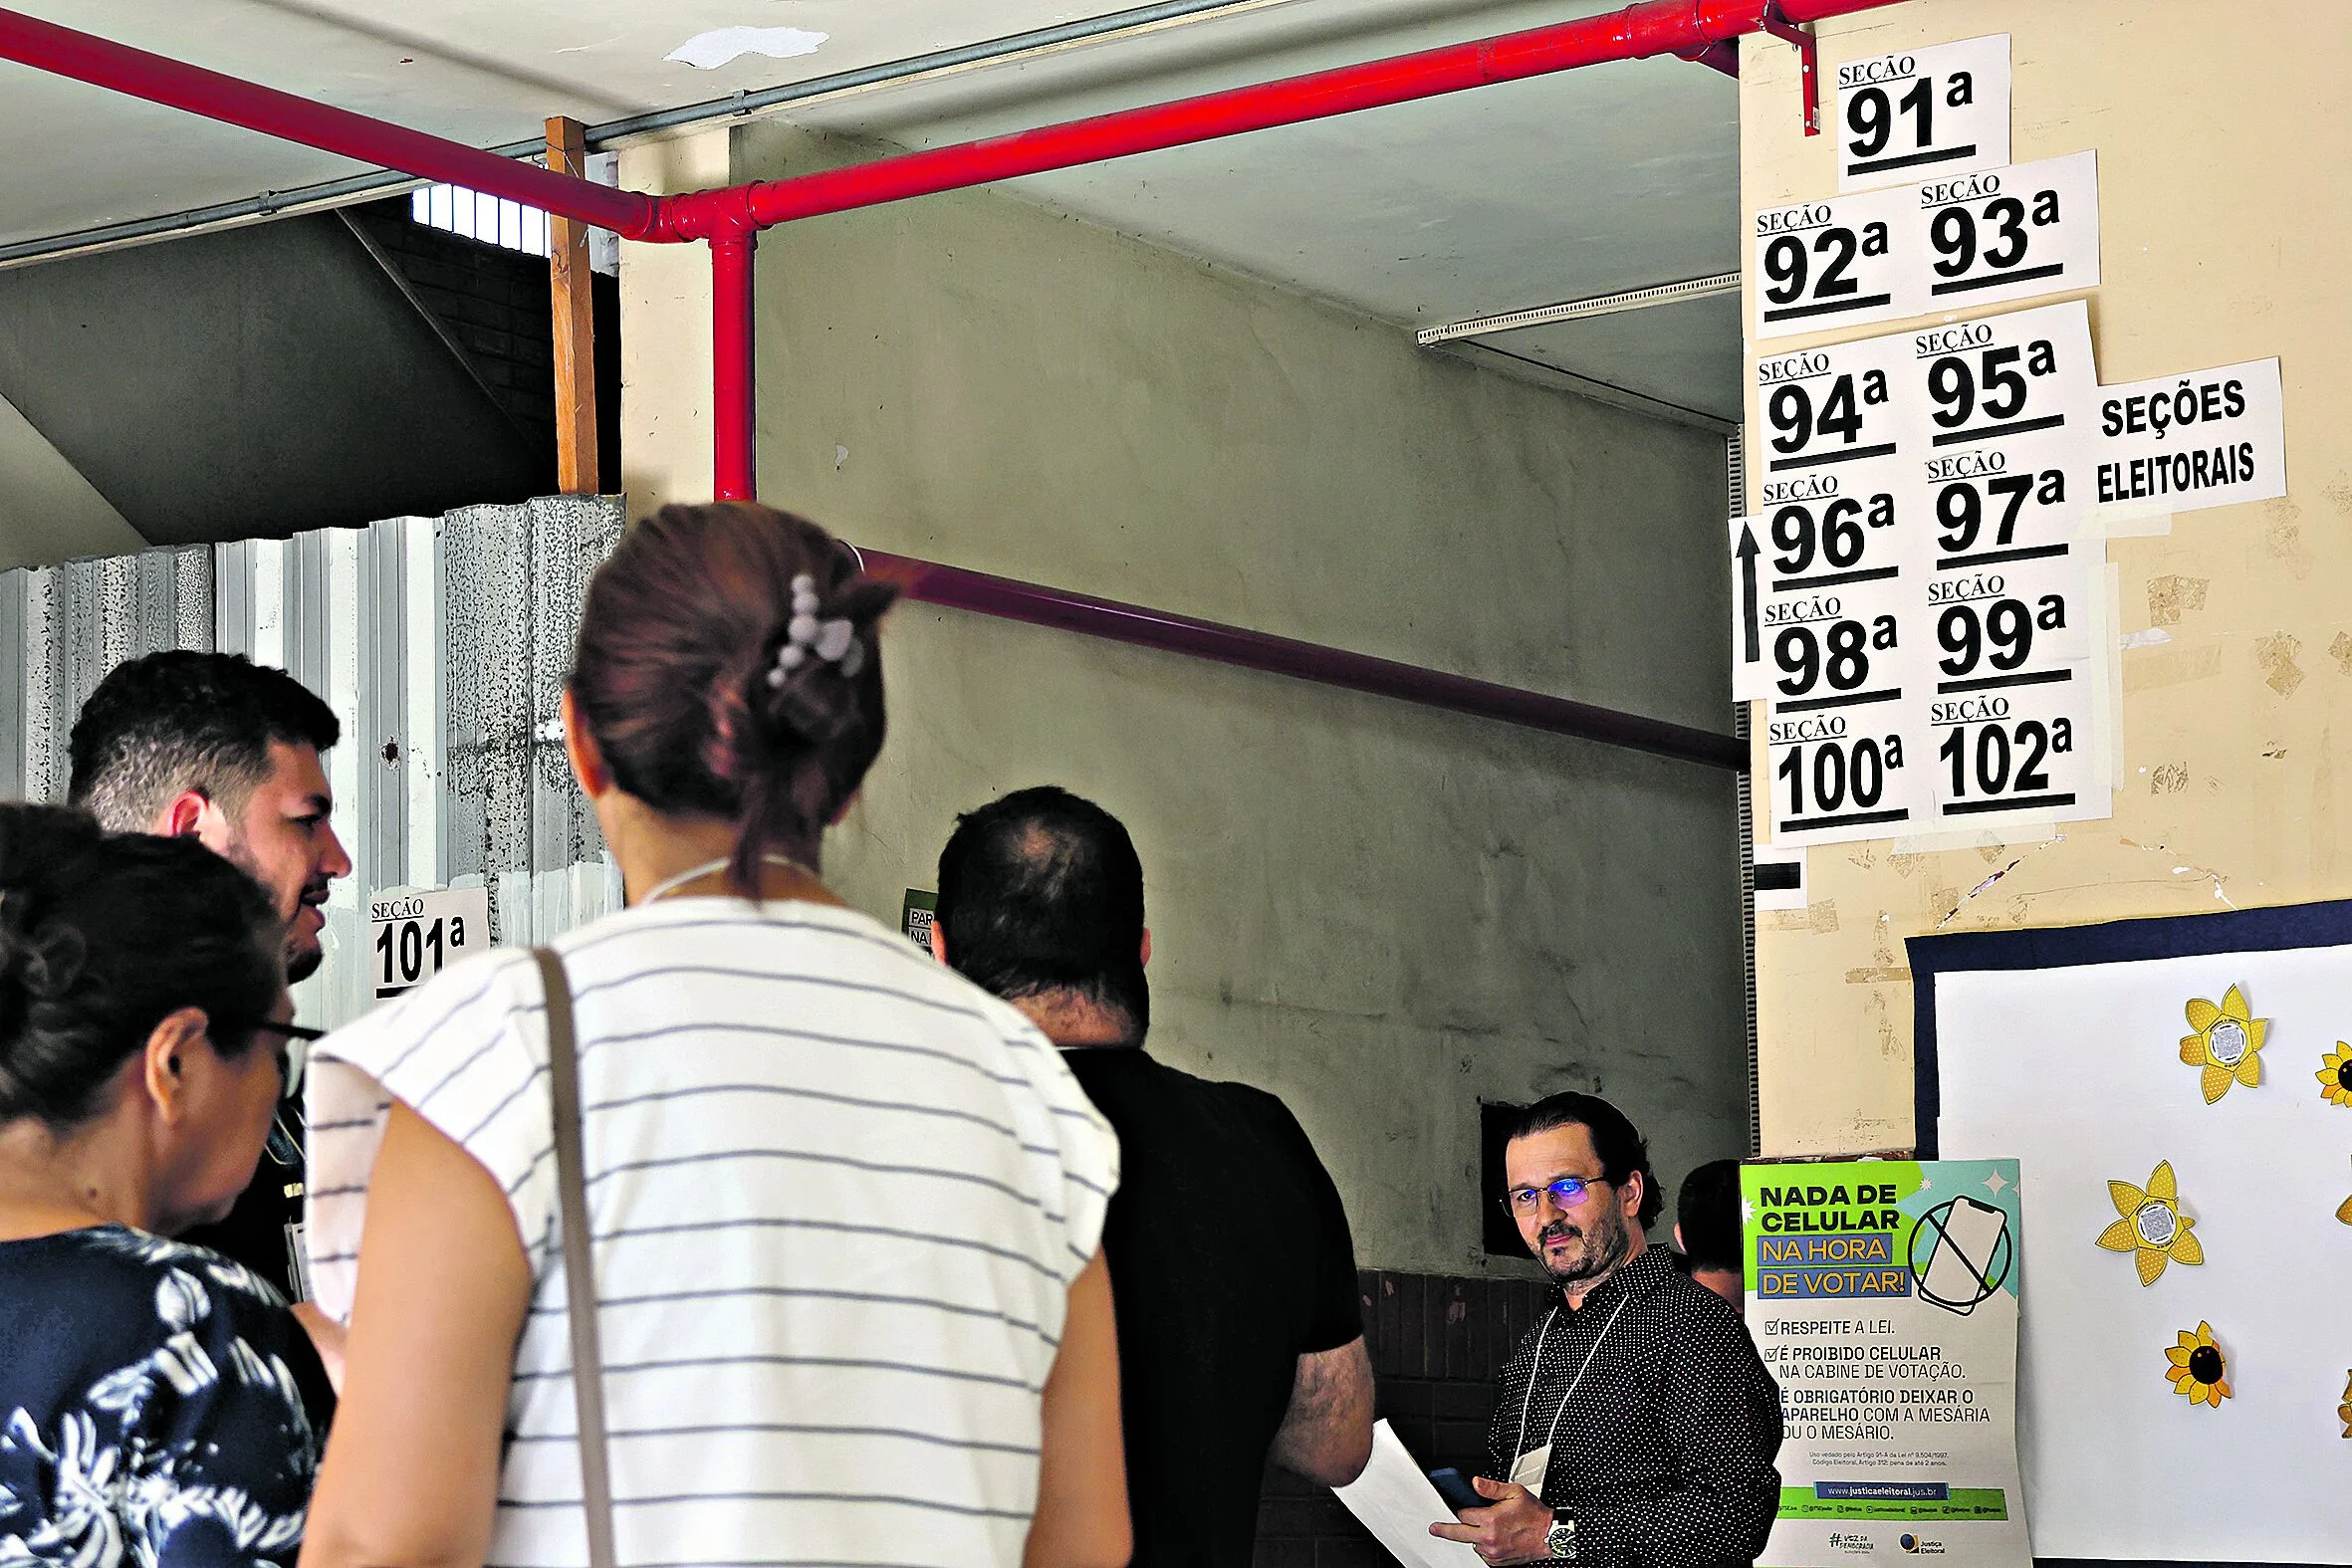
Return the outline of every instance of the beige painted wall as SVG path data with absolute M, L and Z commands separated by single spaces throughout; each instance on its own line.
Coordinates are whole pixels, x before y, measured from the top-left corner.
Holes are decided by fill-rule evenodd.
M 712 289 L 708 246 L 687 244 L 623 244 L 621 269 L 622 488 L 638 516 L 671 501 L 708 500 L 712 491 Z M 731 131 L 720 129 L 633 144 L 620 150 L 619 183 L 626 189 L 668 194 L 732 183 Z
M 1729 590 L 1717 560 L 1724 509 L 1721 441 L 1421 352 L 1408 335 L 995 194 L 967 193 L 809 223 L 765 236 L 759 252 L 762 494 L 865 544 L 1726 729 L 1730 706 L 1718 635 Z M 1156 1050 L 1177 1065 L 1273 1087 L 1296 1109 L 1347 1196 L 1367 1266 L 1479 1271 L 1476 1103 L 1599 1085 L 1650 1126 L 1671 1176 L 1746 1141 L 1732 779 L 1725 774 L 1055 632 L 908 604 L 887 633 L 893 733 L 860 806 L 828 846 L 827 870 L 853 902 L 894 920 L 903 888 L 929 885 L 953 814 L 1014 786 L 1058 781 L 1100 800 L 1132 825 L 1150 877 Z M 736 174 L 770 176 L 836 155 L 776 131 L 738 135 Z M 633 333 L 689 331 L 622 274 Z M 630 405 L 629 441 L 648 441 L 654 405 Z
M 2219 8 L 2201 0 L 1919 0 L 1819 26 L 1825 73 L 1851 58 L 2004 31 L 2012 35 L 2012 158 L 2023 161 L 2096 148 L 2101 198 L 2103 284 L 2089 298 L 2101 381 L 2122 382 L 2276 354 L 2283 370 L 2289 494 L 2278 502 L 2181 515 L 2167 537 L 2112 541 L 2122 632 L 2162 627 L 2171 642 L 2122 654 L 2121 784 L 2112 820 L 2074 824 L 2037 841 L 1901 855 L 1887 842 L 1817 848 L 1809 854 L 1810 910 L 1763 917 L 1758 956 L 1764 1150 L 1773 1153 L 1846 1151 L 1912 1144 L 1912 993 L 1902 939 L 1923 932 L 2060 925 L 2341 897 L 2352 891 L 2343 827 L 2352 817 L 2352 769 L 2339 767 L 2333 726 L 2352 716 L 2352 619 L 2341 588 L 2352 568 L 2352 320 L 2341 281 L 2352 230 L 2323 150 L 2352 144 L 2352 104 L 2335 78 L 2352 42 L 2352 6 L 2259 0 Z M 1793 51 L 1752 38 L 1743 52 L 1744 212 L 1836 193 L 1831 136 L 1801 137 Z

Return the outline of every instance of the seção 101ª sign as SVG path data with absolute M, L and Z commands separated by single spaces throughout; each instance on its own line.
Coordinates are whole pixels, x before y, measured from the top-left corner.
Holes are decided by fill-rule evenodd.
M 370 995 L 378 1002 L 401 996 L 461 958 L 491 946 L 488 889 L 476 888 L 388 891 L 370 900 Z

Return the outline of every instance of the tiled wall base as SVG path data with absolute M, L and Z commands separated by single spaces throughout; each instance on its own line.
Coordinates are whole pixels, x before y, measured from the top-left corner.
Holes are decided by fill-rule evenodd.
M 1368 1343 L 1378 1388 L 1377 1410 L 1426 1468 L 1452 1464 L 1470 1473 L 1484 1467 L 1486 1432 L 1501 1363 L 1553 1300 L 1553 1290 L 1540 1280 L 1436 1276 L 1369 1270 L 1359 1273 Z M 1328 1490 L 1270 1465 L 1260 1516 L 1256 1568 L 1389 1568 L 1393 1562 Z

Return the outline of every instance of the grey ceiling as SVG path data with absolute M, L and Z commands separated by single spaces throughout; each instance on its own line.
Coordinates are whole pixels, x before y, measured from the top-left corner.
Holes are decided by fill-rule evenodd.
M 1692 64 L 1661 60 L 1597 68 L 1022 180 L 1019 193 L 1193 254 L 1219 260 L 1404 329 L 1737 269 L 1738 94 L 1732 81 Z M 30 14 L 479 145 L 532 137 L 552 112 L 597 122 L 1071 20 L 1106 7 L 1025 0 L 18 0 Z M 805 106 L 793 116 L 817 126 L 919 147 L 1615 9 L 1589 0 L 1263 0 L 1238 12 L 1023 62 Z M 347 161 L 4 64 L 0 68 L 0 244 L 227 201 L 355 172 Z M 1496 342 L 1510 353 L 1724 419 L 1737 413 L 1738 328 L 1727 302 L 1708 302 L 1514 334 Z M 689 35 L 736 23 L 813 29 L 831 35 L 817 54 L 784 62 L 754 55 L 708 73 L 661 60 Z
M 1738 270 L 1738 89 L 1728 77 L 1676 60 L 1659 60 L 1582 70 L 1024 179 L 1013 189 L 1130 233 L 1236 266 L 1389 322 L 1417 327 Z M 1007 71 L 889 89 L 801 112 L 803 121 L 919 148 L 1613 10 L 1616 5 L 1300 3 Z M 1737 419 L 1739 338 L 1737 306 L 1713 310 L 1697 305 L 1561 325 L 1504 339 L 1514 353 L 1727 420 Z

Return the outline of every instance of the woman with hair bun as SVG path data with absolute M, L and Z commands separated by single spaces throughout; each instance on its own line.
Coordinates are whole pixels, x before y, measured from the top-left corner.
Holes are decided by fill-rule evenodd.
M 165 1237 L 223 1216 L 253 1175 L 290 1068 L 291 1010 L 283 970 L 284 924 L 267 895 L 241 870 L 190 840 L 107 834 L 79 810 L 0 803 L 0 1561 L 71 1564 L 78 1568 L 226 1568 L 294 1563 L 333 1394 L 316 1352 L 280 1296 L 239 1263 Z
M 1130 1552 L 1109 1286 L 1098 1244 L 1117 1145 L 1049 1044 L 1026 1020 L 831 894 L 818 874 L 822 834 L 845 813 L 885 735 L 877 621 L 896 592 L 815 524 L 753 504 L 666 508 L 628 533 L 592 579 L 563 708 L 572 767 L 622 872 L 628 908 L 553 943 L 561 974 L 514 950 L 474 958 L 322 1043 L 311 1086 L 314 1280 L 323 1306 L 350 1321 L 346 1385 L 305 1551 L 306 1568 L 406 1564 L 574 1567 L 860 1563 L 1115 1568 Z M 568 996 L 577 1063 L 590 1280 L 569 1278 L 549 1005 L 560 985 Z M 592 1507 L 594 1447 L 581 1443 L 574 1331 L 593 1320 L 610 1508 Z M 595 1306 L 572 1324 L 576 1287 Z

